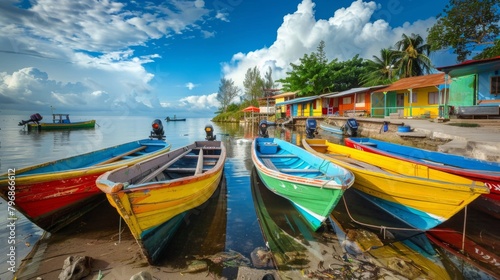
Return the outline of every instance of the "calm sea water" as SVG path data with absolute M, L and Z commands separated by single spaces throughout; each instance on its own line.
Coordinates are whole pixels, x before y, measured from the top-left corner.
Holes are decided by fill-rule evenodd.
M 255 249 L 267 245 L 256 213 L 255 198 L 251 193 L 258 179 L 252 177 L 253 165 L 250 154 L 252 139 L 257 136 L 257 125 L 243 125 L 231 123 L 213 123 L 207 118 L 189 118 L 184 122 L 165 122 L 161 116 L 146 117 L 128 116 L 105 116 L 73 117 L 72 122 L 95 118 L 97 125 L 95 129 L 43 132 L 28 132 L 16 124 L 28 116 L 0 116 L 0 172 L 4 173 L 10 168 L 19 168 L 84 153 L 127 142 L 149 137 L 152 121 L 157 118 L 163 120 L 166 137 L 166 141 L 170 143 L 174 149 L 205 138 L 204 127 L 208 124 L 212 124 L 218 140 L 223 140 L 227 148 L 227 159 L 225 167 L 225 190 L 227 197 L 226 224 L 224 246 L 224 250 L 237 252 L 249 258 Z M 37 227 L 19 214 L 19 218 L 16 222 L 16 266 L 28 254 L 43 232 Z M 8 271 L 8 239 L 9 235 L 6 202 L 2 200 L 0 206 L 0 243 L 5 243 L 0 246 L 0 279 L 10 279 L 12 274 Z M 352 203 L 349 207 L 351 211 L 367 221 L 377 222 L 383 214 L 371 209 L 364 203 L 358 201 L 356 197 L 348 196 Z M 303 135 L 302 131 L 278 128 L 270 128 L 270 137 L 277 137 L 299 145 Z M 272 210 L 282 213 L 294 213 L 295 209 L 285 202 L 282 206 Z M 339 217 L 348 215 L 345 208 L 337 207 L 335 212 Z M 333 135 L 320 135 L 333 142 L 340 143 L 341 139 Z M 483 215 L 477 214 L 482 223 L 492 223 L 496 220 L 482 220 Z M 176 256 L 173 252 L 167 261 L 175 263 Z M 478 235 L 486 233 L 483 229 L 472 230 Z M 224 276 L 234 276 L 234 271 L 225 271 Z M 346 218 L 349 227 L 356 227 Z M 184 262 L 182 254 L 179 254 L 179 260 Z M 469 227 L 474 227 L 474 221 L 469 223 Z M 288 221 L 282 227 L 291 226 Z

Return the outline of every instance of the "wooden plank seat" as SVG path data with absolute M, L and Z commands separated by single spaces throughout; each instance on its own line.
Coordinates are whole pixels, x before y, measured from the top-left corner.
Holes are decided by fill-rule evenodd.
M 260 154 L 259 157 L 262 158 L 296 158 L 299 156 L 292 154 L 285 154 L 279 155 L 281 154 Z
M 125 153 L 121 154 L 109 159 L 98 164 L 96 165 L 101 165 L 110 163 L 121 159 L 125 157 L 133 154 L 145 149 L 146 147 L 147 146 L 142 146 L 135 149 Z
M 278 171 L 279 171 L 277 167 L 274 164 L 269 158 L 263 158 L 261 159 L 265 166 L 266 166 L 271 169 Z
M 220 158 L 220 155 L 203 155 L 204 158 L 215 159 L 216 159 Z M 196 159 L 200 156 L 198 155 L 187 155 L 183 157 L 188 158 L 196 158 Z

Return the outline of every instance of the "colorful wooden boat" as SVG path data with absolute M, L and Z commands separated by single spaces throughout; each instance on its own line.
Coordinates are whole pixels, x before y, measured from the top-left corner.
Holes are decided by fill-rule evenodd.
M 490 189 L 490 193 L 483 196 L 500 202 L 500 162 L 487 161 L 463 156 L 427 150 L 378 140 L 370 138 L 353 137 L 344 139 L 346 146 L 360 150 L 408 161 L 427 166 L 431 168 L 462 176 L 472 180 L 484 182 L 486 186 Z
M 115 207 L 119 214 L 125 221 L 150 264 L 156 263 L 163 250 L 170 240 L 189 211 L 205 203 L 215 192 L 223 175 L 223 169 L 226 156 L 226 149 L 222 141 L 196 141 L 196 142 L 131 166 L 119 168 L 101 175 L 96 181 L 97 186 L 105 193 L 110 204 Z
M 328 132 L 339 135 L 345 135 L 344 127 L 336 126 L 330 124 L 324 123 L 326 122 L 321 122 L 319 126 L 322 129 L 327 132 Z
M 288 142 L 275 138 L 260 138 L 254 138 L 252 150 L 252 159 L 260 178 L 271 191 L 290 200 L 302 214 L 313 230 L 317 230 L 327 218 L 340 199 L 345 190 L 354 183 L 354 177 L 352 173 L 345 169 L 311 154 L 303 149 Z
M 39 116 L 39 119 L 35 120 L 31 119 L 27 121 L 21 121 L 18 125 L 26 125 L 28 131 L 35 130 L 44 130 L 42 131 L 51 130 L 76 129 L 95 128 L 96 121 L 92 120 L 77 122 L 71 122 L 68 114 L 52 114 L 53 119 L 51 123 L 47 122 L 43 123 L 38 122 L 43 118 L 38 114 L 34 114 Z
M 478 182 L 462 177 L 409 162 L 361 151 L 344 146 L 331 143 L 323 139 L 303 139 L 303 147 L 315 155 L 328 160 L 353 172 L 356 178 L 355 190 L 385 211 L 416 229 L 429 230 L 447 220 L 465 207 L 482 194 L 488 193 L 489 189 L 482 182 Z
M 427 237 L 434 243 L 450 254 L 450 260 L 454 263 L 457 268 L 463 268 L 462 274 L 468 279 L 500 279 L 500 257 L 493 252 L 481 246 L 465 236 L 463 234 L 452 229 L 441 228 L 439 229 L 434 229 L 426 232 Z
M 67 225 L 88 211 L 99 202 L 105 201 L 105 197 L 95 184 L 96 178 L 105 172 L 119 167 L 131 165 L 143 160 L 167 152 L 171 146 L 162 140 L 152 139 L 143 139 L 67 158 L 18 169 L 13 172 L 15 180 L 15 200 L 14 207 L 31 221 L 44 230 L 54 232 Z M 9 191 L 10 173 L 0 175 L 0 194 L 5 200 L 10 201 Z

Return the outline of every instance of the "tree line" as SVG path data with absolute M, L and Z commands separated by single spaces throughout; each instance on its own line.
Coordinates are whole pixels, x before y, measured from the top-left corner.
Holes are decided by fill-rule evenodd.
M 326 46 L 324 40 L 320 42 L 315 52 L 304 54 L 297 64 L 290 63 L 291 71 L 287 72 L 285 78 L 277 80 L 281 85 L 281 90 L 285 92 L 296 92 L 297 96 L 311 96 L 325 93 L 343 91 L 351 88 L 390 84 L 398 79 L 429 74 L 434 67 L 429 58 L 430 54 L 435 51 L 451 49 L 457 57 L 457 62 L 462 62 L 469 58 L 480 59 L 495 57 L 500 55 L 500 12 L 500 0 L 451 0 L 438 16 L 435 24 L 427 30 L 428 34 L 426 41 L 420 34 L 403 34 L 400 40 L 393 46 L 381 49 L 379 55 L 374 55 L 372 59 L 363 59 L 356 55 L 351 60 L 341 61 L 335 59 L 328 61 L 325 51 Z M 244 94 L 240 95 L 240 90 L 231 79 L 221 79 L 217 98 L 221 105 L 217 114 L 223 114 L 230 112 L 236 112 L 250 105 L 258 106 L 257 100 L 264 97 L 276 86 L 272 78 L 272 71 L 270 67 L 263 77 L 256 66 L 247 70 L 243 84 L 244 88 Z M 240 97 L 239 103 L 234 101 L 236 97 Z

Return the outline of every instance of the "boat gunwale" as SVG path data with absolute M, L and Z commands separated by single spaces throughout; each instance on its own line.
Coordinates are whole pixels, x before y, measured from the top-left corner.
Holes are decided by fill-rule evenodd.
M 23 173 L 54 164 L 56 164 L 66 160 L 75 159 L 81 156 L 86 156 L 94 153 L 119 147 L 120 146 L 138 142 L 140 146 L 147 145 L 149 144 L 140 144 L 143 139 L 113 146 L 99 150 L 73 156 L 66 158 L 56 160 L 42 163 L 18 169 L 16 169 L 16 182 L 18 185 L 25 184 L 32 182 L 40 183 L 57 179 L 66 179 L 84 175 L 90 175 L 98 173 L 103 173 L 111 169 L 117 168 L 123 165 L 131 165 L 141 161 L 161 154 L 167 152 L 171 149 L 171 144 L 164 142 L 164 147 L 152 152 L 135 157 L 121 160 L 101 165 L 97 162 L 92 165 L 84 167 L 59 171 L 53 171 L 41 173 L 37 173 L 23 174 Z M 0 175 L 0 187 L 6 185 L 8 181 L 8 173 Z

